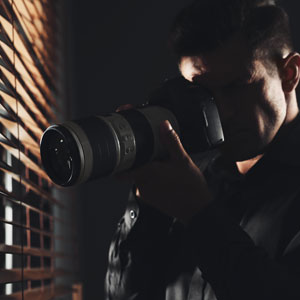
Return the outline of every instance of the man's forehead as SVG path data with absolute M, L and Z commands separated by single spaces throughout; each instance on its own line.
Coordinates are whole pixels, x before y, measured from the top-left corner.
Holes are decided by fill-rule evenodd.
M 251 69 L 248 64 L 244 61 L 239 62 L 235 61 L 231 62 L 228 60 L 219 62 L 209 63 L 199 57 L 183 57 L 179 65 L 179 68 L 182 75 L 184 77 L 191 82 L 200 83 L 209 86 L 220 85 L 224 85 L 238 78 L 247 74 L 251 73 Z
M 237 38 L 230 41 L 220 49 L 204 55 L 186 56 L 182 57 L 179 63 L 179 68 L 181 73 L 184 77 L 190 81 L 192 81 L 195 77 L 203 79 L 212 77 L 229 79 L 233 76 L 238 76 L 239 73 L 243 73 L 250 69 L 253 62 L 251 53 L 248 48 L 246 44 L 242 42 L 242 40 Z

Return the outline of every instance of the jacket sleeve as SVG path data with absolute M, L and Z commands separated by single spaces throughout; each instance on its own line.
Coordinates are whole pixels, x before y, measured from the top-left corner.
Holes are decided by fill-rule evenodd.
M 120 221 L 109 251 L 109 262 L 105 282 L 105 288 L 106 300 L 143 300 L 152 299 L 161 300 L 165 299 L 165 276 L 164 272 L 168 259 L 168 249 L 169 247 L 168 236 L 173 220 L 173 219 L 166 216 L 138 201 L 135 196 L 135 189 L 133 188 L 130 193 L 128 204 L 124 215 Z
M 268 254 L 261 248 L 255 246 L 252 240 L 242 228 L 231 220 L 220 210 L 214 205 L 205 209 L 194 218 L 187 229 L 187 233 L 199 267 L 202 271 L 202 275 L 211 285 L 216 295 L 218 300 L 283 300 L 281 299 L 289 300 L 300 299 L 300 251 L 299 244 L 290 251 L 276 260 L 269 258 Z

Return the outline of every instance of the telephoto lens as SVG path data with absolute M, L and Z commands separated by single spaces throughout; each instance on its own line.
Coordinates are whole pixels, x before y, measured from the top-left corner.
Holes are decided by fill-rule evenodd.
M 45 170 L 54 183 L 63 186 L 70 186 L 82 183 L 97 178 L 109 176 L 127 170 L 133 169 L 153 160 L 166 158 L 167 153 L 159 139 L 159 126 L 162 121 L 168 120 L 180 137 L 183 144 L 188 153 L 197 153 L 215 148 L 224 141 L 223 133 L 217 109 L 212 96 L 208 91 L 199 86 L 193 85 L 183 78 L 179 77 L 167 81 L 150 95 L 148 102 L 130 109 L 108 114 L 103 114 L 50 126 L 43 134 L 40 147 L 42 162 Z

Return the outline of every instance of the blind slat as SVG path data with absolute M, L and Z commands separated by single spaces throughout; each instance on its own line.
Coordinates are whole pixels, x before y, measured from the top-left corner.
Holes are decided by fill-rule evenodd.
M 0 222 L 14 226 L 15 226 L 21 229 L 32 231 L 36 233 L 38 233 L 46 236 L 53 237 L 54 237 L 54 234 L 49 231 L 42 230 L 34 227 L 28 227 L 18 222 L 6 220 L 6 219 L 0 217 Z
M 14 1 L 13 9 L 16 16 L 27 36 L 31 38 L 31 44 L 33 40 L 34 41 L 33 45 L 35 45 L 33 47 L 39 59 L 43 65 L 45 70 L 50 77 L 51 71 L 50 73 L 48 64 L 52 64 L 50 58 L 46 55 L 45 54 L 45 49 L 44 49 L 42 40 L 41 40 L 38 32 L 36 31 L 35 24 L 30 24 L 29 22 L 25 22 L 25 21 L 20 14 L 18 8 L 17 10 L 16 6 Z
M 33 119 L 26 109 L 19 103 L 18 104 L 18 108 L 17 110 L 14 104 L 16 101 L 14 98 L 9 95 L 4 93 L 0 90 L 0 102 L 1 104 L 13 120 L 20 123 L 21 126 L 29 128 L 33 134 L 32 138 L 35 139 L 39 139 L 43 132 L 41 128 L 39 127 L 37 122 Z M 21 119 L 17 116 L 20 114 L 22 115 L 22 119 Z
M 27 290 L 24 292 L 24 296 L 26 300 L 28 299 L 31 300 L 41 300 L 41 299 L 45 300 L 49 300 L 54 298 L 55 297 L 71 294 L 73 291 L 70 287 L 58 286 L 57 286 L 53 288 L 47 287 L 43 288 L 38 288 Z M 5 296 L 0 296 L 0 300 L 22 300 L 23 294 L 20 292 Z
M 56 188 L 42 168 L 39 150 L 40 139 L 43 132 L 49 125 L 56 121 L 57 114 L 61 111 L 56 102 L 60 92 L 57 87 L 61 88 L 63 84 L 57 85 L 57 74 L 59 63 L 57 36 L 61 33 L 56 24 L 57 12 L 55 8 L 59 2 L 48 0 L 1 0 L 0 5 L 0 228 L 1 232 L 0 237 L 0 300 L 7 299 L 26 299 L 35 300 L 56 299 L 57 296 L 73 292 L 70 287 L 55 286 L 55 277 L 62 277 L 58 280 L 69 285 L 71 281 L 65 278 L 77 273 L 64 271 L 59 266 L 73 270 L 78 261 L 78 253 L 76 249 L 78 242 L 78 233 L 73 223 L 72 204 L 64 199 L 53 196 Z
M 4 17 L 0 15 L 0 40 L 5 44 L 11 49 L 15 50 L 15 55 L 21 62 L 34 82 L 35 82 L 37 87 L 43 95 L 47 103 L 51 103 L 56 109 L 58 108 L 54 99 L 53 98 L 50 90 L 43 78 L 40 74 L 29 54 L 29 53 L 22 51 L 15 42 L 12 44 L 12 35 L 7 34 L 2 24 L 2 19 L 8 28 L 13 28 L 4 18 Z M 22 45 L 21 41 L 18 43 Z M 27 53 L 29 55 L 24 55 Z M 24 46 L 24 49 L 27 50 Z
M 62 277 L 70 275 L 70 273 L 64 270 L 59 269 L 53 270 L 55 271 L 44 269 L 11 269 L 9 270 L 0 270 L 0 283 L 7 283 L 18 282 L 22 280 L 33 280 L 50 279 L 56 277 Z
M 42 230 L 32 227 L 27 227 L 22 224 L 17 222 L 11 221 L 6 220 L 0 217 L 0 222 L 10 225 L 15 226 L 23 230 L 30 231 L 47 236 L 53 238 L 53 239 L 62 240 L 68 239 L 71 240 L 70 237 L 65 236 L 63 235 L 57 236 L 52 233 L 48 231 Z M 65 255 L 72 256 L 71 254 L 63 254 Z M 75 240 L 75 235 L 74 238 L 73 240 Z M 22 247 L 25 248 L 25 246 Z M 40 249 L 42 248 L 37 248 Z
M 0 77 L 6 89 L 5 90 L 0 87 L 3 92 L 7 92 L 20 102 L 22 106 L 27 110 L 28 114 L 40 124 L 39 128 L 43 128 L 48 127 L 49 123 L 46 118 L 42 115 L 40 110 L 38 110 L 34 103 L 22 86 L 18 85 L 17 86 L 15 90 L 14 83 L 14 78 L 12 74 L 0 65 Z
M 30 205 L 25 202 L 24 198 L 23 201 L 22 201 L 18 200 L 16 196 L 12 193 L 10 193 L 6 191 L 0 186 L 0 194 L 1 194 L 6 197 L 7 200 L 12 202 L 13 203 L 21 205 L 21 206 L 29 208 L 31 210 L 43 215 L 44 216 L 50 219 L 50 221 L 53 221 L 58 222 L 63 225 L 66 226 L 72 227 L 72 224 L 67 222 L 67 221 L 58 217 L 52 215 L 48 213 Z
M 11 8 L 11 5 L 8 0 L 2 0 L 2 6 L 7 15 L 11 14 L 16 26 L 15 25 L 16 31 L 17 29 L 14 39 L 20 39 L 14 42 L 18 42 L 18 47 L 23 48 L 24 53 L 29 53 L 29 57 L 27 57 L 28 59 L 33 60 L 34 63 L 45 81 L 50 88 L 56 90 L 53 82 L 50 77 L 49 77 L 35 51 L 30 41 L 26 35 L 21 25 L 16 16 Z M 9 33 L 9 30 L 5 32 Z M 23 47 L 20 45 L 23 44 Z
M 22 224 L 17 222 L 11 221 L 6 220 L 0 217 L 0 224 L 1 222 L 3 223 L 18 227 L 19 228 L 27 231 L 31 231 L 36 233 L 51 237 L 52 238 L 59 240 L 63 240 L 67 239 L 67 240 L 71 241 L 70 236 L 61 235 L 57 236 L 52 233 L 48 231 L 44 231 L 33 227 L 27 227 Z M 74 237 L 73 241 L 76 240 L 74 235 Z M 24 245 L 23 247 L 25 247 Z M 41 249 L 40 247 L 39 249 Z
M 38 248 L 30 248 L 25 246 L 24 245 L 23 250 L 21 246 L 17 246 L 15 245 L 11 246 L 3 244 L 0 244 L 0 252 L 7 253 L 16 254 L 20 254 L 31 255 L 39 257 L 49 257 L 64 258 L 68 257 L 71 259 L 73 259 L 70 254 L 66 254 L 61 252 L 55 252 L 42 249 Z
M 5 66 L 0 66 L 1 73 L 1 79 L 6 86 L 8 90 L 10 90 L 12 94 L 17 94 L 21 101 L 22 105 L 26 105 L 27 109 L 29 110 L 42 122 L 43 126 L 42 128 L 49 126 L 49 119 L 52 119 L 53 115 L 53 112 L 48 111 L 44 108 L 38 102 L 35 97 L 25 84 L 23 80 L 17 72 L 12 72 L 4 67 Z
M 20 156 L 21 161 L 29 168 L 37 174 L 44 178 L 45 180 L 50 181 L 49 177 L 41 167 L 41 165 L 38 165 L 29 158 L 28 156 L 21 152 L 17 149 L 8 145 L 4 144 L 0 142 L 1 145 L 15 157 L 18 159 Z
M 36 71 L 30 62 L 22 59 L 22 55 L 16 55 L 16 51 L 10 41 L 6 42 L 2 41 L 0 43 L 0 48 L 2 59 L 6 64 L 11 69 L 15 69 L 23 79 L 25 83 L 36 97 L 40 104 L 41 105 L 45 106 L 48 112 L 51 112 L 51 108 L 48 102 L 48 100 L 50 104 L 53 101 L 49 101 L 49 91 L 45 85 L 38 85 L 38 81 L 35 79 L 37 78 Z
M 38 195 L 52 203 L 57 205 L 62 208 L 65 208 L 65 205 L 58 200 L 54 198 L 54 197 L 44 190 L 39 186 L 28 179 L 22 177 L 20 181 L 20 175 L 15 171 L 14 171 L 12 167 L 6 164 L 3 163 L 5 162 L 0 161 L 0 171 L 2 171 L 11 176 L 16 182 L 20 182 L 23 186 L 31 190 L 37 194 Z
M 28 129 L 20 126 L 14 121 L 12 121 L 6 118 L 1 118 L 0 123 L 2 123 L 5 128 L 6 128 L 6 132 L 9 132 L 12 137 L 13 138 L 9 138 L 13 144 L 17 146 L 13 141 L 16 140 L 20 139 L 20 144 L 24 145 L 25 143 L 28 149 L 31 149 L 32 153 L 37 153 L 39 149 L 39 146 L 38 141 L 36 137 L 31 135 L 26 129 Z

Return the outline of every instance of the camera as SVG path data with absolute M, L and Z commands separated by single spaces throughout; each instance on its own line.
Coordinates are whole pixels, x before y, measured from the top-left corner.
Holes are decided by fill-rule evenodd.
M 54 183 L 63 186 L 70 186 L 82 183 L 96 178 L 108 176 L 127 170 L 133 169 L 153 160 L 166 159 L 167 153 L 159 139 L 159 125 L 164 120 L 168 120 L 180 137 L 182 143 L 188 153 L 192 154 L 207 151 L 220 145 L 224 140 L 222 128 L 217 108 L 210 92 L 202 87 L 189 82 L 182 77 L 178 77 L 166 81 L 162 86 L 151 93 L 147 102 L 132 109 L 89 117 L 50 126 L 44 133 L 41 139 L 40 149 L 42 162 L 45 170 Z

